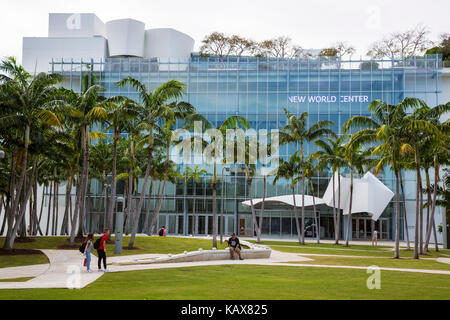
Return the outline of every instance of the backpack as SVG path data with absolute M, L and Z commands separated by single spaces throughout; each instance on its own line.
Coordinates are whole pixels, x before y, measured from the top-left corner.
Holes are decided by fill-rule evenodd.
M 163 236 L 164 234 L 164 229 L 161 228 L 159 231 L 159 236 Z
M 94 249 L 98 249 L 100 246 L 101 241 L 101 237 L 97 239 L 94 244 Z
M 79 247 L 79 251 L 84 254 L 86 246 L 86 242 L 85 242 Z

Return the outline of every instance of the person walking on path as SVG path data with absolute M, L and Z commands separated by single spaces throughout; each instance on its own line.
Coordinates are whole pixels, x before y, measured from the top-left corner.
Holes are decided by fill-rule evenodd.
M 93 248 L 93 243 L 94 237 L 93 233 L 89 233 L 87 237 L 86 245 L 85 247 L 84 254 L 86 258 L 86 262 L 87 272 L 92 272 L 92 270 L 90 268 L 91 257 L 91 253 Z
M 97 249 L 98 257 L 98 270 L 101 271 L 108 272 L 106 260 L 106 243 L 108 240 L 110 234 L 110 230 L 108 228 L 104 228 L 104 233 L 101 238 L 96 241 L 99 241 L 99 245 Z M 101 262 L 103 261 L 104 270 L 101 269 Z
M 377 230 L 375 230 L 373 231 L 372 242 L 372 246 L 377 246 L 378 234 Z

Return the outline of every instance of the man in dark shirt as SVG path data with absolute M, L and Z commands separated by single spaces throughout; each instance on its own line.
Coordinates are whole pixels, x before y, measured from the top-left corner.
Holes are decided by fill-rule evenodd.
M 237 238 L 235 233 L 233 233 L 231 237 L 228 241 L 228 246 L 230 249 L 230 255 L 232 260 L 234 260 L 234 254 L 237 253 L 239 257 L 240 260 L 244 260 L 241 256 L 241 250 L 239 238 L 238 237 Z

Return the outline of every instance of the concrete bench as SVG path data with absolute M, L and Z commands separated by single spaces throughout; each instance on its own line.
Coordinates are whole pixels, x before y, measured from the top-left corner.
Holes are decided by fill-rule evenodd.
M 187 251 L 181 254 L 171 255 L 163 257 L 148 259 L 137 259 L 112 263 L 112 265 L 125 265 L 148 264 L 173 263 L 188 262 L 210 261 L 217 260 L 229 260 L 230 256 L 229 249 L 228 248 L 221 250 L 204 250 L 200 249 L 197 251 L 187 252 Z M 271 252 L 271 248 L 264 246 L 256 245 L 246 241 L 240 241 L 243 248 L 240 255 L 245 259 L 266 259 L 270 258 Z

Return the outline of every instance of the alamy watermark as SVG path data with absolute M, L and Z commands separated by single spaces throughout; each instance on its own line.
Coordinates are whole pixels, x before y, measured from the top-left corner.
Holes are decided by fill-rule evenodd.
M 279 130 L 273 130 L 269 131 L 264 129 L 257 131 L 253 129 L 244 130 L 242 129 L 227 129 L 225 133 L 217 129 L 209 129 L 203 132 L 202 127 L 202 122 L 198 121 L 194 123 L 194 133 L 184 129 L 178 129 L 173 132 L 172 141 L 175 146 L 171 151 L 171 160 L 178 164 L 205 164 L 210 165 L 215 164 L 231 165 L 235 164 L 246 165 L 256 165 L 261 164 L 267 170 L 275 170 L 279 164 Z
M 377 290 L 381 289 L 381 270 L 378 266 L 372 265 L 374 266 L 369 266 L 367 269 L 367 274 L 371 274 L 368 278 L 366 282 L 367 288 L 370 290 L 376 289 Z
M 66 287 L 69 289 L 81 289 L 81 269 L 79 266 L 75 265 L 69 265 L 67 268 L 66 273 L 70 275 L 66 278 Z

